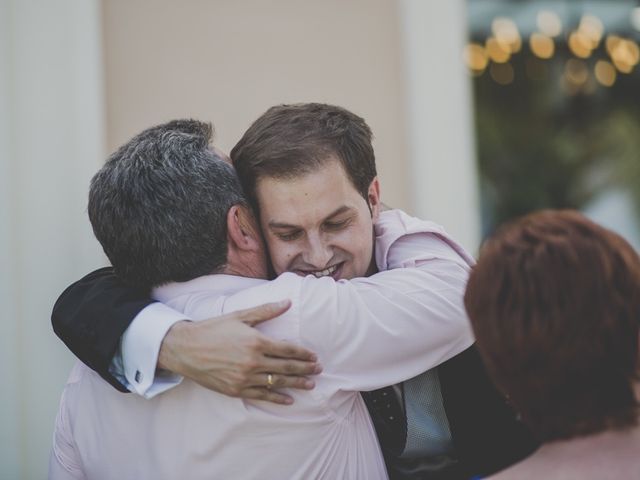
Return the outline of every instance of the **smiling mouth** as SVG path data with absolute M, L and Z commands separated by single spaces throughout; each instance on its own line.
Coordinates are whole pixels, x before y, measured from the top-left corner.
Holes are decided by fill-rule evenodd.
M 336 280 L 336 274 L 344 262 L 339 263 L 327 268 L 323 270 L 315 271 L 299 271 L 304 275 L 312 275 L 318 278 L 326 277 L 327 276 L 331 276 Z

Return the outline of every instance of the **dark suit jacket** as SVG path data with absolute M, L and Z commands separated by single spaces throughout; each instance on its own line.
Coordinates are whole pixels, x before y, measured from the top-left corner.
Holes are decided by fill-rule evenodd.
M 531 454 L 538 446 L 529 430 L 516 418 L 516 414 L 495 387 L 487 374 L 477 349 L 473 346 L 438 367 L 444 404 L 451 430 L 453 442 L 465 476 L 469 475 L 486 475 L 499 471 Z
M 526 428 L 516 420 L 515 415 L 489 380 L 476 349 L 473 346 L 438 367 L 444 406 L 448 418 L 455 450 L 455 455 L 460 461 L 455 467 L 440 473 L 437 477 L 416 475 L 409 478 L 469 478 L 475 475 L 487 475 L 514 463 L 531 453 L 537 446 Z M 125 286 L 115 275 L 112 268 L 104 268 L 93 272 L 67 288 L 57 300 L 52 313 L 52 323 L 55 332 L 75 355 L 117 389 L 126 393 L 126 388 L 108 371 L 122 335 L 133 319 L 143 308 L 152 303 L 148 291 L 138 290 Z M 385 457 L 391 478 L 408 478 L 395 471 L 396 460 L 393 454 L 387 451 Z M 385 435 L 380 428 L 376 418 L 372 416 L 380 436 Z
M 153 302 L 148 291 L 130 288 L 123 284 L 114 273 L 110 266 L 92 272 L 68 287 L 60 296 L 54 306 L 51 318 L 54 332 L 81 361 L 94 370 L 117 389 L 123 392 L 129 391 L 109 372 L 109 366 L 117 349 L 121 336 L 139 312 Z
M 432 466 L 433 460 L 424 462 L 422 458 L 406 460 L 399 457 L 406 437 L 406 424 L 412 420 L 404 417 L 404 431 L 398 426 L 392 431 L 377 409 L 365 399 L 378 434 L 391 480 L 417 480 L 466 479 L 486 476 L 499 471 L 517 462 L 532 453 L 539 446 L 529 431 L 517 418 L 515 413 L 490 380 L 474 345 L 437 367 L 443 403 L 449 424 L 454 449 L 451 456 L 455 461 L 435 471 Z

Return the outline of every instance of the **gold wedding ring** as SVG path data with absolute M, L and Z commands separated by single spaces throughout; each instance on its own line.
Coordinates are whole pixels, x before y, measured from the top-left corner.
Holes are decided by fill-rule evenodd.
M 274 383 L 273 382 L 273 375 L 270 373 L 268 373 L 267 376 L 267 388 L 270 389 L 271 389 Z

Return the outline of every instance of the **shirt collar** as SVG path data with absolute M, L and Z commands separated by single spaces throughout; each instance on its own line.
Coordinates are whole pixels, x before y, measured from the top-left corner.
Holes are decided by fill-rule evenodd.
M 179 296 L 187 294 L 192 294 L 200 292 L 214 293 L 220 295 L 229 295 L 248 288 L 267 282 L 267 280 L 223 274 L 204 275 L 185 282 L 173 282 L 159 286 L 153 289 L 151 295 L 153 299 L 165 303 Z

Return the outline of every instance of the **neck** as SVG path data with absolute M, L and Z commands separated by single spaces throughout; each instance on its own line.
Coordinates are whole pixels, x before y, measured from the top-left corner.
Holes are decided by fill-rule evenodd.
M 242 263 L 236 262 L 229 262 L 225 267 L 221 273 L 228 275 L 240 276 L 242 277 L 262 279 L 267 279 L 266 274 L 259 269 L 255 267 L 252 263 L 246 262 Z
M 631 426 L 627 428 L 616 430 L 608 430 L 590 435 L 546 443 L 537 452 L 543 455 L 556 455 L 569 456 L 573 454 L 582 455 L 588 451 L 596 451 L 619 450 L 621 445 L 626 445 L 632 440 L 640 441 L 640 428 L 637 426 Z
M 498 480 L 525 480 L 578 478 L 586 480 L 592 480 L 604 478 L 635 478 L 640 464 L 640 459 L 637 454 L 640 444 L 640 427 L 631 427 L 625 430 L 610 430 L 589 436 L 579 437 L 568 440 L 550 442 L 542 445 L 537 451 L 527 458 L 492 477 Z
M 610 452 L 622 452 L 627 450 L 631 444 L 635 450 L 640 444 L 640 416 L 637 425 L 632 425 L 623 429 L 612 430 L 612 429 L 589 435 L 563 440 L 554 441 L 543 444 L 531 458 L 537 457 L 562 459 L 564 461 L 571 461 L 571 459 L 585 459 L 592 455 L 600 454 Z M 636 393 L 636 398 L 640 399 L 640 382 L 634 382 L 633 386 Z

